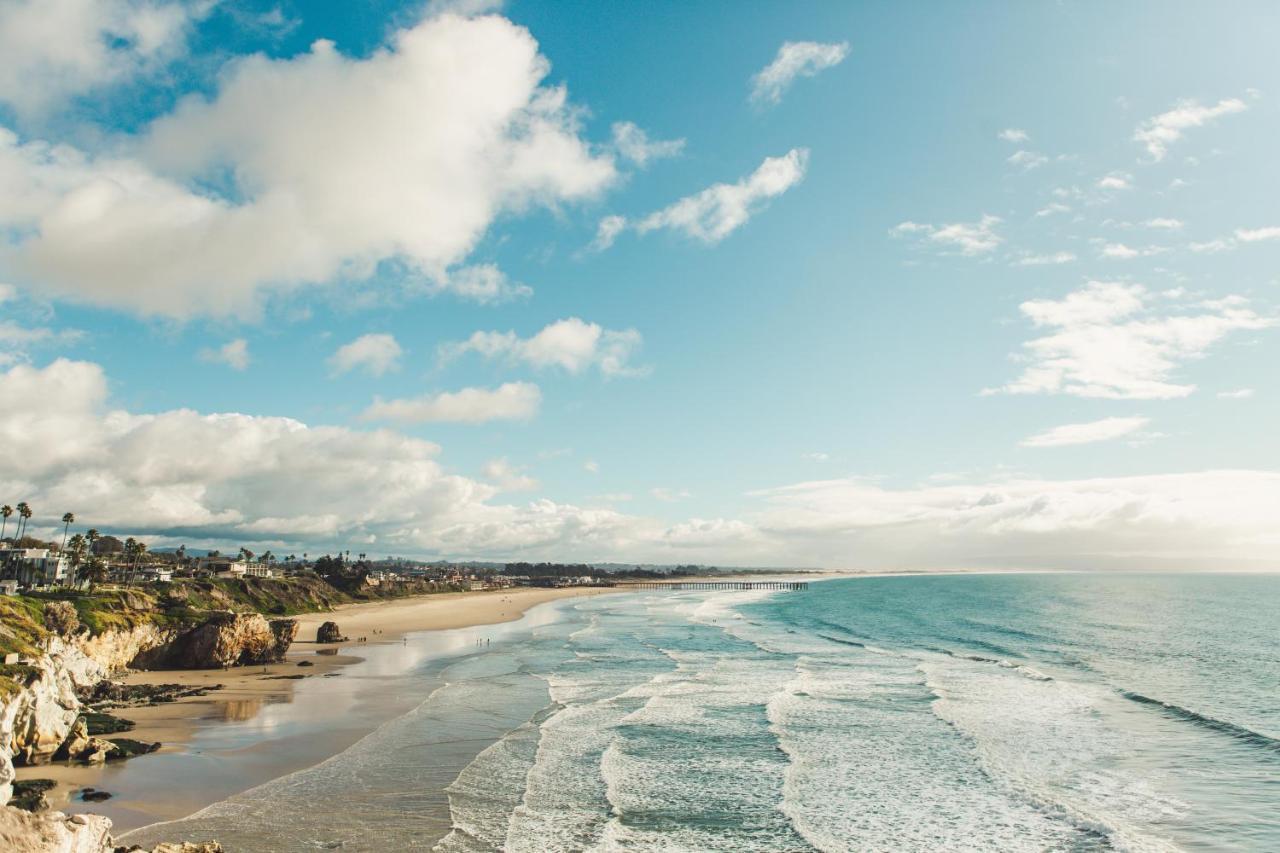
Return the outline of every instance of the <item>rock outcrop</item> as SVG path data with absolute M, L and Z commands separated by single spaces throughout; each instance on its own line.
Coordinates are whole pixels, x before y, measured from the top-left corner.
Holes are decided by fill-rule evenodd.
M 320 625 L 317 631 L 316 642 L 321 644 L 336 643 L 345 641 L 349 638 L 343 636 L 337 623 L 333 621 L 326 621 Z
M 11 853 L 109 853 L 114 849 L 110 836 L 111 821 L 107 818 L 93 815 L 68 815 L 55 811 L 36 814 L 5 806 L 0 808 L 0 848 Z
M 297 621 L 291 619 L 267 620 L 260 614 L 217 613 L 200 625 L 178 635 L 162 645 L 143 652 L 134 659 L 132 666 L 147 669 L 197 669 L 220 668 L 239 665 L 258 665 L 281 661 L 298 631 Z
M 114 853 L 118 849 L 110 836 L 111 822 L 108 818 L 94 815 L 67 815 L 61 812 L 49 811 L 36 814 L 6 806 L 0 806 L 0 849 L 10 853 Z M 216 842 L 195 844 L 185 843 L 161 843 L 149 853 L 223 853 L 223 848 Z M 143 848 L 133 847 L 126 849 L 146 852 Z

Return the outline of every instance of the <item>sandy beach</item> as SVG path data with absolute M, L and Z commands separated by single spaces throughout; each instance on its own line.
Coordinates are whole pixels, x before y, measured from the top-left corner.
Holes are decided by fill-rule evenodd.
M 135 722 L 137 727 L 121 736 L 163 744 L 158 753 L 104 766 L 81 766 L 57 763 L 18 769 L 18 779 L 53 778 L 59 785 L 48 795 L 55 808 L 71 812 L 114 813 L 115 822 L 131 825 L 180 817 L 212 801 L 201 784 L 152 802 L 132 802 L 126 821 L 112 802 L 82 803 L 77 794 L 87 786 L 111 792 L 126 770 L 137 774 L 146 764 L 187 753 L 197 735 L 216 738 L 218 726 L 249 732 L 241 736 L 251 739 L 255 720 L 268 730 L 263 714 L 295 702 L 297 690 L 304 682 L 319 727 L 327 709 L 323 696 L 353 689 L 338 676 L 359 671 L 358 665 L 370 658 L 394 659 L 394 651 L 377 648 L 406 643 L 408 634 L 514 622 L 536 605 L 564 598 L 609 593 L 607 588 L 522 589 L 450 593 L 345 605 L 328 612 L 299 615 L 299 634 L 284 662 L 267 666 L 221 670 L 176 670 L 131 672 L 119 680 L 132 684 L 178 684 L 194 687 L 222 686 L 206 694 L 157 705 L 121 709 L 115 714 Z M 330 729 L 320 743 L 308 742 L 305 749 L 275 750 L 277 755 L 263 757 L 267 766 L 259 775 L 274 778 L 338 753 L 408 702 L 380 700 L 370 713 L 353 714 Z M 326 621 L 335 621 L 349 641 L 321 647 L 315 643 L 316 630 Z M 389 662 L 378 665 L 381 672 L 397 665 Z

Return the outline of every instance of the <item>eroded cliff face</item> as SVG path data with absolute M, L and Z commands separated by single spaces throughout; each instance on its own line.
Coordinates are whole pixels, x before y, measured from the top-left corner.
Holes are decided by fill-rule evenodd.
M 217 613 L 195 628 L 184 631 L 147 624 L 124 630 L 110 630 L 91 638 L 59 614 L 59 627 L 70 634 L 50 637 L 45 653 L 33 662 L 23 689 L 0 699 L 0 806 L 12 797 L 13 764 L 34 764 L 49 760 L 76 734 L 73 728 L 81 711 L 75 688 L 88 688 L 131 666 L 142 668 L 210 668 L 271 663 L 282 660 L 297 632 L 297 622 L 291 619 L 267 620 L 259 614 Z
M 111 821 L 105 817 L 90 815 L 68 816 L 59 812 L 33 814 L 6 806 L 0 808 L 0 849 L 14 853 L 109 853 L 114 849 L 110 835 Z
M 268 620 L 258 614 L 239 614 L 227 612 L 215 614 L 201 624 L 137 655 L 130 664 L 136 668 L 153 669 L 199 669 L 272 663 L 282 660 L 298 630 L 296 620 L 288 619 Z
M 34 814 L 10 807 L 0 805 L 0 849 L 10 853 L 113 853 L 117 849 L 110 835 L 111 823 L 109 819 L 94 815 L 66 815 L 57 811 Z M 150 853 L 222 853 L 223 848 L 215 842 L 198 844 L 184 843 L 163 843 L 154 848 Z

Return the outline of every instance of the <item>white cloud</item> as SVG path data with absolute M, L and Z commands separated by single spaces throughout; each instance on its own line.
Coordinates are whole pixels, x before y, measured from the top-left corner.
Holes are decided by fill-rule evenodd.
M 473 264 L 450 271 L 430 282 L 429 289 L 438 292 L 447 292 L 481 304 L 499 304 L 532 296 L 533 290 L 529 286 L 510 280 L 507 275 L 494 264 Z
M 1026 150 L 1019 150 L 1007 158 L 1007 162 L 1028 171 L 1043 165 L 1050 161 L 1047 156 L 1038 153 Z
M 1232 250 L 1236 247 L 1234 241 L 1225 239 L 1214 239 L 1214 240 L 1203 242 L 1193 242 L 1189 244 L 1190 250 L 1196 253 L 1215 253 Z
M 1173 109 L 1147 120 L 1135 130 L 1133 139 L 1142 144 L 1155 161 L 1162 160 L 1171 145 L 1181 139 L 1186 130 L 1203 125 L 1221 116 L 1241 112 L 1248 108 L 1247 104 L 1238 98 L 1220 100 L 1216 105 L 1207 107 L 1193 100 L 1180 101 Z
M 613 158 L 595 153 L 578 132 L 578 110 L 568 103 L 565 88 L 541 85 L 550 68 L 527 31 L 497 16 L 467 19 L 444 15 L 395 34 L 389 46 L 360 59 L 344 56 L 330 42 L 316 41 L 310 51 L 284 60 L 255 55 L 229 63 L 211 97 L 190 96 L 134 139 L 125 139 L 101 155 L 37 141 L 24 143 L 0 129 L 0 230 L 10 241 L 0 273 L 35 292 L 175 317 L 252 312 L 266 293 L 305 284 L 369 279 L 381 263 L 394 263 L 437 286 L 492 299 L 504 290 L 491 271 L 455 272 L 498 216 L 595 196 L 617 177 Z M 234 182 L 223 196 L 212 188 Z
M 650 214 L 635 224 L 635 229 L 642 234 L 658 229 L 671 229 L 707 243 L 718 242 L 743 225 L 770 199 L 782 194 L 803 179 L 808 159 L 808 149 L 793 149 L 784 156 L 766 158 L 751 175 L 733 184 L 716 184 L 696 194 L 686 197 L 659 211 Z
M 334 375 L 344 374 L 358 368 L 370 375 L 376 377 L 397 369 L 403 350 L 393 335 L 382 333 L 370 333 L 362 336 L 340 347 L 327 361 Z
M 1040 448 L 1066 446 L 1112 440 L 1133 433 L 1149 424 L 1149 418 L 1138 416 L 1132 417 L 1112 417 L 1090 422 L 1058 426 L 1027 438 L 1021 442 L 1021 446 Z
M 212 4 L 179 0 L 0 0 L 0 102 L 8 102 L 20 114 L 41 119 L 63 100 L 156 71 L 184 51 L 186 37 L 194 21 L 203 16 Z
M 174 410 L 140 415 L 109 406 L 106 378 L 97 364 L 60 360 L 40 369 L 21 365 L 0 373 L 0 399 L 19 402 L 1 407 L 0 494 L 20 494 L 38 510 L 32 531 L 52 536 L 60 513 L 70 510 L 86 525 L 119 535 L 143 535 L 148 541 L 226 548 L 255 541 L 317 553 L 350 541 L 369 543 L 369 552 L 452 557 L 599 560 L 879 568 L 980 567 L 1151 568 L 1158 565 L 1219 570 L 1280 558 L 1274 507 L 1280 504 L 1280 471 L 1215 471 L 1079 480 L 1002 479 L 894 489 L 856 478 L 797 483 L 752 494 L 760 507 L 742 519 L 694 518 L 671 524 L 606 508 L 586 508 L 538 498 L 517 506 L 493 502 L 500 486 L 444 472 L 437 445 L 390 431 L 309 426 L 294 419 Z
M 1112 172 L 1098 180 L 1096 185 L 1099 189 L 1108 190 L 1127 190 L 1132 188 L 1132 176 L 1121 172 Z
M 823 452 L 810 452 L 802 454 L 803 459 L 814 462 L 826 462 L 830 460 L 830 454 Z
M 1233 331 L 1262 329 L 1275 325 L 1275 319 L 1257 315 L 1241 297 L 1185 306 L 1181 313 L 1164 313 L 1149 306 L 1149 293 L 1141 285 L 1092 281 L 1060 300 L 1041 299 L 1024 302 L 1019 309 L 1037 327 L 1049 329 L 1047 333 L 1024 344 L 1024 357 L 1029 363 L 1017 380 L 996 390 L 1014 394 L 1061 393 L 1084 397 L 1120 399 L 1164 399 L 1184 397 L 1196 390 L 1194 385 L 1171 382 L 1176 370 L 1184 363 L 1198 358 Z
M 594 460 L 586 460 L 583 464 L 583 469 L 589 473 L 595 474 L 599 473 L 600 467 L 598 463 Z
M 752 78 L 751 100 L 756 103 L 779 104 L 783 95 L 798 77 L 812 77 L 824 70 L 837 65 L 845 59 L 849 51 L 849 43 L 784 42 L 772 62 Z
M 1168 230 L 1181 230 L 1184 226 L 1184 222 L 1175 218 L 1161 217 L 1146 220 L 1143 224 L 1148 228 Z
M 642 343 L 642 336 L 634 329 L 615 331 L 572 317 L 549 324 L 530 338 L 521 338 L 514 332 L 475 332 L 465 341 L 445 344 L 440 347 L 440 357 L 447 362 L 473 351 L 487 358 L 504 358 L 513 363 L 524 363 L 536 368 L 558 367 L 576 375 L 593 366 L 607 377 L 644 375 L 648 369 L 632 367 L 629 362 Z
M 960 254 L 967 256 L 975 256 L 989 253 L 994 250 L 1003 242 L 1003 238 L 995 232 L 995 226 L 1002 221 L 999 217 L 984 214 L 979 221 L 971 223 L 952 223 L 940 225 L 926 224 L 909 221 L 901 223 L 891 230 L 892 235 L 923 235 L 928 240 L 945 248 L 954 248 L 959 250 Z
M 591 251 L 603 251 L 612 246 L 616 239 L 626 228 L 628 223 L 626 217 L 619 215 L 609 215 L 602 218 L 598 224 L 596 236 L 588 248 Z
M 1233 390 L 1218 392 L 1217 397 L 1224 399 L 1247 399 L 1253 397 L 1255 393 L 1254 389 L 1250 388 L 1241 388 Z
M 1044 217 L 1060 213 L 1067 213 L 1071 212 L 1071 208 L 1065 204 L 1054 202 L 1037 211 L 1035 217 Z
M 1069 251 L 1061 251 L 1047 254 L 1025 254 L 1013 261 L 1013 266 L 1030 266 L 1059 265 L 1073 262 L 1077 259 L 1075 254 Z
M 485 479 L 503 492 L 522 491 L 528 491 L 536 489 L 539 485 L 537 480 L 524 474 L 522 469 L 512 466 L 506 458 L 502 457 L 488 461 L 483 468 L 483 475 Z
M 246 370 L 251 361 L 246 339 L 240 338 L 231 341 L 218 348 L 203 348 L 198 355 L 201 360 L 210 363 L 221 363 L 239 371 Z
M 1027 142 L 1031 139 L 1025 130 L 1017 128 L 1007 128 L 1002 130 L 998 134 L 998 138 L 1004 141 L 1012 143 L 1023 143 Z
M 656 487 L 650 490 L 651 496 L 660 501 L 667 502 L 678 502 L 686 499 L 690 497 L 690 493 L 686 490 L 663 487 Z
M 911 568 L 943 566 L 1152 570 L 1156 565 L 1208 571 L 1280 558 L 1280 537 L 1275 536 L 1274 507 L 1280 505 L 1280 472 L 1227 470 L 1158 475 L 1070 480 L 1017 479 L 893 489 L 859 478 L 805 482 L 755 493 L 768 507 L 748 519 L 769 543 L 786 543 L 795 561 L 877 568 Z
M 1162 254 L 1168 251 L 1166 247 L 1150 246 L 1135 248 L 1122 243 L 1104 243 L 1100 253 L 1105 258 L 1125 260 Z
M 645 132 L 632 122 L 619 122 L 612 125 L 612 131 L 614 146 L 621 156 L 640 167 L 646 166 L 650 161 L 677 156 L 682 152 L 685 144 L 685 139 L 665 140 L 650 140 Z
M 1242 242 L 1255 242 L 1273 240 L 1280 240 L 1280 226 L 1270 226 L 1253 229 L 1237 229 L 1235 232 L 1235 237 Z
M 378 398 L 361 414 L 363 421 L 393 421 L 407 423 L 447 422 L 476 424 L 494 420 L 527 420 L 535 416 L 541 404 L 541 392 L 537 385 L 521 382 L 503 384 L 495 389 L 471 388 L 419 397 L 385 400 Z

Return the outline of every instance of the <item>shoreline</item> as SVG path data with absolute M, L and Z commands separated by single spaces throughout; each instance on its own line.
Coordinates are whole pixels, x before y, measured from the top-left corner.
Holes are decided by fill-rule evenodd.
M 441 593 L 341 605 L 331 611 L 296 615 L 298 635 L 282 663 L 222 670 L 133 670 L 118 680 L 128 684 L 177 684 L 187 687 L 222 687 L 207 694 L 149 706 L 116 709 L 112 714 L 135 722 L 135 728 L 119 736 L 163 744 L 157 752 L 120 762 L 91 766 L 56 763 L 18 768 L 17 779 L 52 779 L 58 784 L 46 794 L 54 809 L 73 814 L 104 814 L 113 819 L 119 834 L 150 824 L 177 820 L 236 793 L 331 758 L 391 718 L 412 708 L 384 684 L 366 683 L 400 675 L 420 660 L 409 654 L 407 662 L 383 653 L 389 646 L 408 646 L 410 636 L 502 625 L 518 621 L 536 606 L 568 598 L 625 593 L 631 590 L 606 587 L 525 588 Z M 266 756 L 243 782 L 210 778 L 221 771 L 217 764 L 202 765 L 194 782 L 183 776 L 177 786 L 140 799 L 138 779 L 146 769 L 220 751 L 234 760 L 257 745 Z M 923 574 L 968 574 L 985 572 L 816 571 L 793 573 L 749 573 L 715 578 L 724 581 L 815 580 Z M 334 718 L 322 698 L 343 691 L 335 683 L 345 674 L 363 680 L 364 697 L 345 696 L 348 705 L 367 699 L 357 724 Z M 269 733 L 284 719 L 310 715 L 307 743 L 268 742 Z M 326 621 L 336 622 L 347 641 L 335 644 L 316 644 L 316 630 Z M 75 796 L 86 787 L 113 794 L 107 801 L 86 802 Z M 308 710 L 293 707 L 300 697 L 315 705 Z M 323 748 L 317 748 L 313 736 L 323 735 Z M 365 675 L 363 664 L 372 664 L 373 675 Z
M 316 720 L 326 734 L 322 748 L 311 742 L 301 751 L 263 749 L 272 754 L 255 763 L 253 776 L 241 786 L 226 781 L 215 791 L 204 786 L 199 776 L 172 797 L 139 799 L 127 790 L 148 768 L 200 756 L 229 738 L 243 741 L 233 745 L 232 753 L 252 750 L 258 734 L 269 734 L 304 691 L 322 718 L 324 694 L 358 689 L 335 684 L 348 674 L 367 682 L 400 674 L 413 663 L 395 662 L 397 656 L 415 662 L 416 655 L 402 655 L 388 646 L 408 646 L 410 635 L 503 625 L 520 620 L 534 607 L 558 600 L 619 592 L 611 588 L 572 587 L 564 588 L 523 588 L 435 594 L 341 605 L 336 610 L 298 615 L 299 633 L 282 663 L 226 669 L 131 671 L 118 680 L 128 684 L 178 684 L 188 687 L 223 686 L 204 695 L 161 704 L 112 710 L 113 715 L 134 721 L 135 728 L 118 736 L 163 744 L 156 753 L 96 766 L 55 763 L 17 768 L 17 779 L 53 779 L 57 784 L 47 795 L 53 809 L 71 814 L 105 814 L 113 819 L 118 835 L 147 824 L 178 819 L 237 792 L 336 755 L 392 716 L 410 709 L 405 701 L 390 701 L 369 684 L 369 703 L 355 719 L 332 720 L 337 731 Z M 335 644 L 316 644 L 316 630 L 326 621 L 335 621 L 348 640 Z M 75 795 L 86 787 L 112 793 L 107 801 L 85 802 Z M 371 674 L 362 673 L 361 664 L 376 663 Z M 346 703 L 358 703 L 360 696 L 345 696 Z

